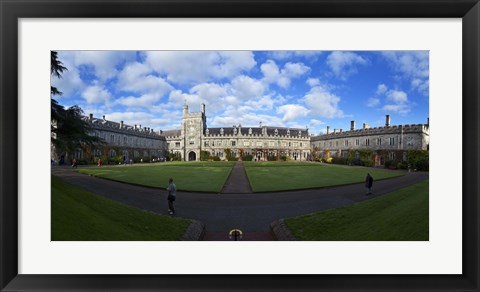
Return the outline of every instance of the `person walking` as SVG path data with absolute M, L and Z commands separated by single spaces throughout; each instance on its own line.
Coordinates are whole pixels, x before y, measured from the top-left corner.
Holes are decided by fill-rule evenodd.
M 175 215 L 174 200 L 175 202 L 176 196 L 176 186 L 172 178 L 170 178 L 168 187 L 166 189 L 168 192 L 168 198 L 167 196 L 168 204 L 169 208 L 168 211 L 170 215 Z
M 368 172 L 365 180 L 365 186 L 367 190 L 366 194 L 367 196 L 373 193 L 371 191 L 373 184 L 373 178 Z

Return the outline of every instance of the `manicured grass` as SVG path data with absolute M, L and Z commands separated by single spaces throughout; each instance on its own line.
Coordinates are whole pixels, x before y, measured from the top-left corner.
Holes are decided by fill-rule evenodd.
M 383 196 L 355 204 L 350 206 L 299 217 L 285 219 L 287 225 L 298 240 L 333 241 L 429 241 L 429 198 L 428 193 L 429 185 L 428 180 Z
M 124 165 L 96 168 L 98 167 L 78 168 L 79 172 L 108 179 L 152 187 L 162 188 L 166 188 L 170 177 L 174 179 L 178 190 L 206 192 L 220 192 L 224 185 L 231 171 L 234 162 L 167 162 L 152 164 Z
M 404 175 L 399 171 L 393 171 L 381 169 L 322 164 L 320 163 L 298 162 L 245 162 L 246 172 L 252 188 L 253 192 L 262 192 L 316 188 L 364 182 L 367 173 L 371 174 L 375 180 L 379 180 Z
M 188 220 L 168 217 L 154 214 L 121 204 L 116 202 L 93 194 L 52 176 L 51 211 L 51 241 L 167 241 L 180 240 L 191 222 Z

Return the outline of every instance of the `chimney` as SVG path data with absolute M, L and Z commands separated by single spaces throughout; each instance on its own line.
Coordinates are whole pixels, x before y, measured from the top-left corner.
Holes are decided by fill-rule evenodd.
M 89 115 L 89 120 L 92 121 L 93 119 L 93 115 L 91 112 Z
M 141 131 L 142 130 L 141 123 L 139 126 L 139 130 Z
M 386 115 L 386 124 L 385 125 L 386 127 L 390 127 L 390 115 Z
M 330 126 L 327 126 L 327 136 L 330 132 Z
M 124 123 L 122 120 L 120 123 L 120 129 L 123 129 L 124 127 Z
M 337 133 L 337 129 L 335 127 L 334 132 L 335 135 Z
M 205 105 L 206 104 L 202 103 L 201 108 L 201 112 L 204 113 L 205 113 Z
M 351 131 L 355 130 L 355 121 L 353 121 L 355 120 L 351 121 L 351 130 L 350 128 Z
M 368 127 L 369 126 L 365 123 L 363 123 L 363 129 L 367 129 Z
M 342 129 L 339 129 L 339 132 L 342 133 Z
M 105 118 L 105 115 L 103 115 L 103 120 L 107 120 Z
M 136 131 L 137 129 L 137 125 L 135 123 L 134 128 Z

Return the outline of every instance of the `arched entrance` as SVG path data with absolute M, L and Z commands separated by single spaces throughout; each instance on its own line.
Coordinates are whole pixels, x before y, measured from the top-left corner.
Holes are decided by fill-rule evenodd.
M 188 155 L 188 161 L 196 161 L 196 153 L 193 151 L 191 151 Z

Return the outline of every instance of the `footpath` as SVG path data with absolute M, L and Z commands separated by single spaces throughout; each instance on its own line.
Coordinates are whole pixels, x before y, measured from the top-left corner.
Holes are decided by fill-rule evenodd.
M 283 218 L 298 216 L 344 206 L 380 196 L 428 179 L 428 173 L 418 172 L 407 173 L 403 176 L 386 180 L 376 181 L 373 190 L 373 195 L 366 197 L 363 183 L 336 187 L 308 190 L 265 193 L 240 193 L 247 188 L 240 176 L 245 175 L 245 171 L 241 165 L 236 172 L 234 168 L 221 193 L 198 193 L 178 191 L 176 203 L 177 217 L 187 218 L 199 221 L 205 224 L 205 233 L 204 240 L 230 240 L 228 235 L 231 230 L 238 229 L 243 231 L 243 241 L 254 240 L 275 240 L 271 231 L 271 224 Z M 52 174 L 68 182 L 81 187 L 89 191 L 116 201 L 158 214 L 167 215 L 167 194 L 165 190 L 136 186 L 94 177 L 78 173 L 70 168 L 58 167 L 52 167 Z

